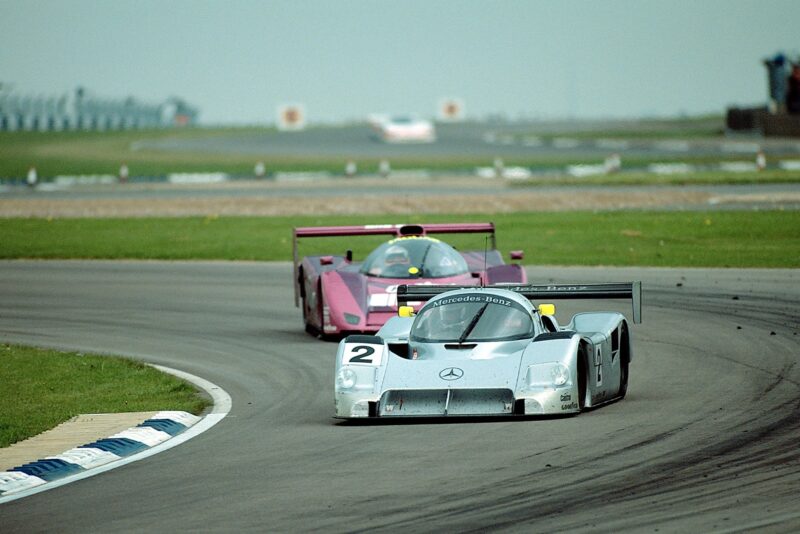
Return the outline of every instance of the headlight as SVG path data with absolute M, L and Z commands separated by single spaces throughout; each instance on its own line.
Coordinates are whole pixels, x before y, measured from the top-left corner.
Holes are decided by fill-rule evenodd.
M 549 363 L 530 365 L 527 370 L 526 381 L 530 388 L 537 388 L 560 387 L 569 383 L 571 378 L 569 368 L 560 362 L 551 362 Z
M 569 368 L 562 364 L 558 363 L 552 367 L 550 372 L 553 384 L 555 387 L 562 386 L 568 382 L 570 378 L 570 373 Z
M 336 381 L 338 389 L 351 389 L 356 385 L 357 381 L 357 375 L 351 368 L 347 367 L 342 367 L 339 371 L 337 375 Z

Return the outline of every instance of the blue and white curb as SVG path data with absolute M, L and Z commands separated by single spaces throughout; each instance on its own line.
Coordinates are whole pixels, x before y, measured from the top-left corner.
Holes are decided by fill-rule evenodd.
M 212 411 L 201 418 L 183 411 L 161 411 L 138 425 L 108 437 L 66 451 L 59 455 L 47 457 L 0 473 L 0 504 L 92 476 L 153 455 L 173 447 L 209 429 L 224 418 L 229 413 L 232 404 L 230 396 L 220 387 L 203 379 L 187 373 L 157 365 L 152 365 L 160 370 L 172 374 L 192 383 L 207 392 L 214 401 Z
M 104 439 L 99 440 L 66 451 L 62 454 L 41 459 L 12 468 L 10 471 L 0 472 L 0 496 L 34 487 L 118 460 L 159 444 L 182 432 L 199 421 L 200 418 L 185 412 L 158 412 L 154 417 L 138 425 Z

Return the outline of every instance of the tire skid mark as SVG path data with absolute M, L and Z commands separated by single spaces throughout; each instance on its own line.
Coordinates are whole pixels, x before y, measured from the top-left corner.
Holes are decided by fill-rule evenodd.
M 370 529 L 424 528 L 429 521 L 446 522 L 454 528 L 466 531 L 512 528 L 560 517 L 569 508 L 604 510 L 610 503 L 651 501 L 639 504 L 657 519 L 650 522 L 636 521 L 636 526 L 655 525 L 680 517 L 689 518 L 711 511 L 724 511 L 728 505 L 704 504 L 677 516 L 674 512 L 674 505 L 691 503 L 701 497 L 703 503 L 731 494 L 727 485 L 733 481 L 743 488 L 771 487 L 778 481 L 786 481 L 788 488 L 800 475 L 800 451 L 796 446 L 796 437 L 800 431 L 800 390 L 794 391 L 788 400 L 771 405 L 769 400 L 782 384 L 795 388 L 800 383 L 790 377 L 796 362 L 788 360 L 778 373 L 717 353 L 709 355 L 773 378 L 754 400 L 756 409 L 751 417 L 737 419 L 731 427 L 721 429 L 722 439 L 699 449 L 689 446 L 635 463 L 569 481 L 563 484 L 536 483 L 544 478 L 559 479 L 560 473 L 581 469 L 592 463 L 611 463 L 603 460 L 626 455 L 632 450 L 645 448 L 668 438 L 678 438 L 689 425 L 705 423 L 706 414 L 686 425 L 663 432 L 618 450 L 608 455 L 554 468 L 538 468 L 503 481 L 444 495 L 424 514 L 417 513 L 414 519 L 390 520 L 412 512 L 414 507 L 385 508 L 386 498 L 374 499 L 383 503 L 383 520 L 372 524 Z M 775 313 L 775 306 L 749 307 L 753 320 L 769 324 L 766 318 Z M 711 306 L 704 305 L 703 309 L 731 311 L 730 301 Z M 696 350 L 686 344 L 649 340 L 649 342 Z M 548 530 L 555 531 L 588 526 L 582 523 L 565 526 Z M 497 499 L 485 499 L 492 494 L 503 495 Z

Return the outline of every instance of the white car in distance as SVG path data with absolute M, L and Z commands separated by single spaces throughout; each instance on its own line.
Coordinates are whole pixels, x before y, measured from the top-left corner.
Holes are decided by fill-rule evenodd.
M 388 143 L 431 143 L 436 140 L 435 127 L 431 121 L 422 119 L 412 115 L 399 115 L 395 116 L 379 115 L 372 115 L 369 119 L 369 123 L 373 130 L 378 140 Z

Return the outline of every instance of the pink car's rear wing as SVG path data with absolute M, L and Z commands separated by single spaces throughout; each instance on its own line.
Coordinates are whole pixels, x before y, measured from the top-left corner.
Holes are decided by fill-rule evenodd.
M 374 235 L 393 235 L 398 237 L 409 236 L 421 236 L 429 234 L 464 233 L 486 233 L 490 235 L 492 249 L 496 248 L 494 223 L 488 223 L 445 223 L 423 224 L 396 224 L 349 226 L 312 227 L 299 227 L 293 229 L 293 253 L 295 306 L 299 304 L 299 275 L 298 238 L 305 237 L 324 237 Z

